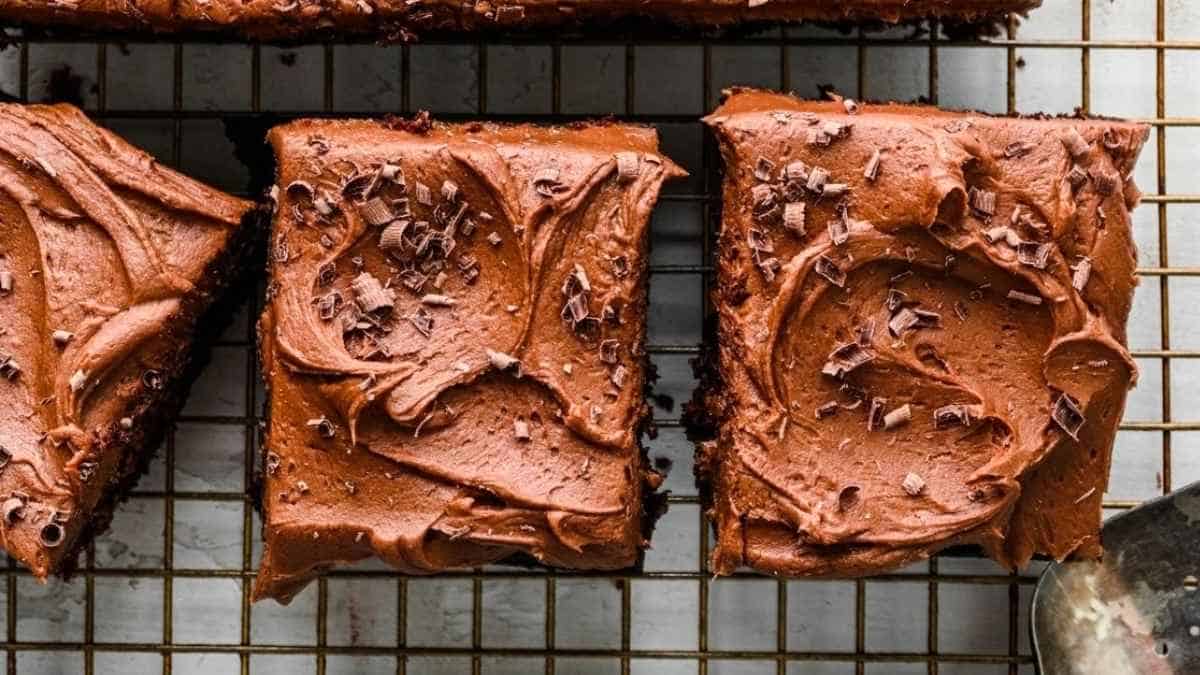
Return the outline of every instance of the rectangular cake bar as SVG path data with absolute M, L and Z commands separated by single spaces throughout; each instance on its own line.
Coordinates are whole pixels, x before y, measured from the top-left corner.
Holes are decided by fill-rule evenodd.
M 719 139 L 725 170 L 715 298 L 720 338 L 702 397 L 716 439 L 702 444 L 698 467 L 718 536 L 712 564 L 723 575 L 742 565 L 783 575 L 855 576 L 880 572 L 924 558 L 948 545 L 975 544 L 1005 567 L 1022 567 L 1035 553 L 1057 558 L 1098 555 L 1101 512 L 1115 433 L 1136 371 L 1125 341 L 1137 265 L 1129 213 L 1140 197 L 1130 175 L 1149 130 L 1145 125 L 1081 117 L 1005 118 L 911 106 L 808 101 L 760 91 L 740 90 L 706 120 Z
M 213 335 L 219 320 L 205 319 L 206 313 L 239 272 L 255 237 L 250 203 L 214 190 L 160 165 L 71 106 L 0 105 L 0 349 L 0 512 L 4 549 L 40 578 L 72 567 L 78 551 L 108 524 L 116 498 L 134 481 L 182 402 L 196 367 L 192 353 L 197 336 Z
M 585 30 L 609 25 L 616 21 L 648 19 L 684 28 L 700 28 L 744 23 L 813 21 L 826 22 L 878 21 L 899 22 L 936 18 L 962 22 L 993 22 L 1012 12 L 1025 12 L 1039 6 L 1042 0 L 748 0 L 575 0 L 534 0 L 494 2 L 490 0 L 341 0 L 333 3 L 314 0 L 129 0 L 121 2 L 110 0 L 0 0 L 0 21 L 19 26 L 69 27 L 91 31 L 178 32 L 228 32 L 263 40 L 299 40 L 323 35 L 342 36 L 350 34 L 381 35 L 404 40 L 423 33 L 561 28 Z
M 269 396 L 263 503 L 265 552 L 253 594 L 287 601 L 324 568 L 376 555 L 406 573 L 430 573 L 520 556 L 554 566 L 577 569 L 617 569 L 635 565 L 645 541 L 644 494 L 658 483 L 638 444 L 644 418 L 647 225 L 662 182 L 684 172 L 658 153 L 656 133 L 650 128 L 611 123 L 551 127 L 432 123 L 421 117 L 411 121 L 298 121 L 273 129 L 268 136 L 278 161 L 277 206 L 272 238 L 269 301 L 260 321 L 260 343 Z

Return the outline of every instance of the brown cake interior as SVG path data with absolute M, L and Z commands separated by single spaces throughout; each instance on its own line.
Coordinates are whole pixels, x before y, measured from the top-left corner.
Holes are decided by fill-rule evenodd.
M 910 106 L 807 101 L 747 89 L 733 93 L 707 121 L 719 138 L 725 165 L 723 225 L 717 252 L 719 339 L 704 403 L 718 436 L 702 446 L 699 470 L 718 529 L 714 568 L 724 574 L 743 564 L 781 574 L 851 576 L 888 570 L 955 544 L 976 544 L 1006 567 L 1022 567 L 1035 553 L 1056 557 L 1099 554 L 1099 526 L 1113 440 L 1136 369 L 1124 342 L 1137 264 L 1129 215 L 1139 196 L 1129 175 L 1148 132 L 1146 126 L 1108 120 L 1004 118 Z
M 260 323 L 260 344 L 270 397 L 263 498 L 266 548 L 254 595 L 287 601 L 322 568 L 375 555 L 406 573 L 428 573 L 526 554 L 550 566 L 610 570 L 635 564 L 643 543 L 644 486 L 656 483 L 637 442 L 644 415 L 647 224 L 661 184 L 682 171 L 657 153 L 656 134 L 647 128 L 615 124 L 583 124 L 567 128 L 412 122 L 300 121 L 273 129 L 269 136 L 278 160 L 277 208 L 272 238 L 269 301 Z

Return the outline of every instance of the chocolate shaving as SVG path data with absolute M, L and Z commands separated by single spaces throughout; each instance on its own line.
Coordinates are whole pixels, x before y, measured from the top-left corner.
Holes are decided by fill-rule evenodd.
M 1053 247 L 1051 243 L 1043 243 L 1022 241 L 1017 245 L 1017 258 L 1020 263 L 1041 270 L 1045 270 L 1048 264 Z
M 336 277 L 336 264 L 331 261 L 322 264 L 318 269 L 317 281 L 319 286 L 324 287 L 331 285 Z
M 954 120 L 945 124 L 943 128 L 950 133 L 959 133 L 971 127 L 972 123 L 968 120 L 964 119 L 957 119 L 959 120 Z
M 969 316 L 969 312 L 966 305 L 961 301 L 956 301 L 954 305 L 954 311 L 959 320 L 965 322 Z
M 1052 419 L 1064 432 L 1074 440 L 1078 440 L 1078 433 L 1085 422 L 1084 416 L 1077 400 L 1064 392 L 1056 399 L 1052 412 Z
M 599 357 L 601 362 L 610 365 L 614 365 L 618 363 L 619 359 L 619 350 L 620 342 L 614 339 L 604 339 L 599 346 Z
M 400 283 L 411 292 L 415 294 L 420 293 L 428 281 L 428 275 L 423 274 L 415 269 L 406 269 L 399 274 Z
M 1086 286 L 1090 278 L 1092 266 L 1090 258 L 1084 257 L 1074 266 L 1073 270 L 1072 285 L 1078 291 L 1082 292 Z
M 747 244 L 750 249 L 756 253 L 769 253 L 774 252 L 773 243 L 768 233 L 763 230 L 752 228 L 747 232 Z
M 343 300 L 341 294 L 335 290 L 321 297 L 317 303 L 318 317 L 324 321 L 330 321 L 339 313 L 343 306 Z
M 829 172 L 823 168 L 819 167 L 813 167 L 810 172 L 807 180 L 806 187 L 809 191 L 820 194 L 823 193 L 824 187 L 830 176 Z
M 391 209 L 385 201 L 377 197 L 372 197 L 358 207 L 360 215 L 368 225 L 379 227 L 388 224 L 396 218 Z
M 527 442 L 531 440 L 529 425 L 522 417 L 515 418 L 513 423 L 514 429 L 514 436 L 518 441 Z
M 321 216 L 327 217 L 332 215 L 337 212 L 338 208 L 336 204 L 325 195 L 321 195 L 313 200 L 313 205 Z
M 25 500 L 17 496 L 12 496 L 5 500 L 0 510 L 3 516 L 4 522 L 7 526 L 11 526 L 24 518 L 25 512 Z
M 805 236 L 806 232 L 805 228 L 806 218 L 806 204 L 802 202 L 789 202 L 785 204 L 783 212 L 783 223 L 786 229 L 799 237 Z
M 459 195 L 459 188 L 456 183 L 450 180 L 444 180 L 440 191 L 442 198 L 448 202 L 454 203 L 457 202 Z
M 628 370 L 622 365 L 618 365 L 612 372 L 610 376 L 611 382 L 618 388 L 622 388 L 625 382 Z
M 770 211 L 775 205 L 775 193 L 771 185 L 759 183 L 755 185 L 751 190 L 752 205 L 755 213 L 759 214 Z
M 884 407 L 887 402 L 887 398 L 873 397 L 870 402 L 868 413 L 867 426 L 868 431 L 874 431 L 883 427 L 884 423 Z
M 1109 196 L 1116 192 L 1119 181 L 1117 177 L 1111 173 L 1100 170 L 1093 170 L 1088 172 L 1094 184 L 1097 193 L 1104 196 Z
M 87 373 L 81 369 L 78 369 L 69 377 L 69 386 L 72 392 L 77 392 L 81 391 L 86 387 L 88 379 L 87 377 Z
M 423 307 L 418 307 L 413 314 L 406 317 L 413 327 L 426 338 L 430 337 L 433 327 L 433 319 L 429 312 Z
M 807 130 L 806 139 L 806 144 L 813 146 L 827 146 L 831 144 L 833 139 L 823 128 L 811 128 Z
M 970 427 L 972 420 L 970 408 L 966 405 L 962 404 L 951 404 L 935 409 L 934 414 L 934 424 L 936 429 L 944 429 L 956 426 Z
M 433 206 L 433 201 L 432 192 L 428 186 L 421 182 L 417 182 L 414 187 L 414 195 L 418 203 L 427 206 Z
M 760 157 L 757 158 L 753 173 L 754 177 L 761 182 L 768 182 L 772 180 L 775 168 L 775 164 L 766 158 Z
M 796 160 L 786 165 L 785 170 L 785 177 L 788 182 L 804 185 L 809 179 L 809 171 L 807 166 L 801 161 Z
M 890 430 L 906 424 L 912 419 L 911 408 L 909 404 L 905 404 L 887 413 L 883 418 L 883 429 Z
M 377 311 L 393 309 L 395 297 L 392 291 L 383 287 L 379 280 L 368 272 L 362 272 L 350 283 L 358 304 L 362 311 L 369 314 Z
M 869 347 L 873 341 L 875 330 L 875 321 L 869 320 L 855 329 L 858 344 L 864 347 Z
M 552 167 L 547 167 L 540 170 L 535 176 L 532 181 L 535 191 L 544 197 L 552 197 L 555 192 L 561 189 L 558 179 L 559 177 L 559 169 Z
M 513 369 L 519 378 L 521 371 L 521 365 L 519 359 L 505 353 L 488 349 L 484 349 L 492 368 L 503 371 Z
M 848 185 L 844 183 L 826 183 L 822 188 L 822 196 L 836 199 L 846 194 L 850 189 Z
M 925 480 L 915 473 L 909 472 L 901 483 L 902 488 L 909 496 L 916 497 L 920 495 L 924 490 L 926 486 Z
M 0 292 L 8 294 L 12 291 L 14 284 L 14 278 L 12 272 L 7 270 L 2 270 L 0 273 Z
M 447 307 L 454 306 L 457 302 L 452 298 L 442 294 L 426 294 L 421 297 L 422 304 L 432 306 Z
M 758 266 L 768 284 L 773 282 L 782 266 L 778 258 L 774 257 L 768 257 L 758 261 Z
M 638 176 L 640 172 L 640 162 L 638 153 L 634 152 L 619 152 L 614 155 L 616 161 L 618 182 L 623 184 L 634 181 Z
M 0 354 L 0 375 L 9 380 L 14 380 L 21 374 L 21 368 L 19 365 L 10 355 Z
M 162 375 L 156 370 L 150 369 L 143 372 L 141 379 L 143 386 L 148 389 L 153 391 L 157 391 L 162 389 L 164 385 L 164 381 Z
M 969 189 L 969 201 L 971 208 L 982 214 L 989 216 L 994 215 L 996 204 L 996 195 L 993 191 L 980 189 L 973 187 Z
M 333 438 L 336 434 L 336 429 L 333 423 L 325 416 L 320 417 L 307 420 L 306 425 L 311 428 L 315 428 L 320 436 L 324 438 Z
M 879 174 L 881 163 L 881 150 L 875 149 L 864 167 L 863 174 L 864 178 L 869 181 L 875 181 Z
M 1088 181 L 1088 173 L 1079 164 L 1074 164 L 1067 176 L 1067 179 L 1072 188 L 1076 190 L 1083 186 Z
M 48 522 L 39 530 L 39 539 L 42 545 L 47 548 L 55 548 L 62 544 L 65 539 L 65 530 L 58 522 Z
M 491 245 L 495 246 L 499 246 L 502 241 L 501 235 L 497 232 L 493 231 L 488 235 L 487 240 Z
M 1007 293 L 1007 298 L 1027 304 L 1036 306 L 1042 304 L 1043 299 L 1037 295 L 1012 289 Z
M 1090 149 L 1090 145 L 1079 132 L 1075 127 L 1069 127 L 1060 134 L 1060 139 L 1072 158 L 1078 160 L 1088 155 Z
M 4 469 L 8 465 L 12 458 L 12 454 L 4 446 L 0 445 L 0 470 Z
M 917 315 L 911 310 L 903 307 L 900 311 L 893 315 L 888 324 L 889 330 L 893 335 L 898 337 L 903 335 L 907 331 L 916 327 L 919 322 Z
M 563 320 L 571 325 L 573 329 L 576 328 L 587 319 L 590 313 L 588 308 L 587 299 L 583 293 L 577 293 L 568 297 L 560 314 Z
M 845 210 L 842 209 L 838 217 L 829 220 L 827 227 L 831 240 L 835 246 L 840 246 L 848 241 L 849 237 L 849 225 Z
M 907 297 L 907 294 L 897 289 L 889 288 L 887 296 L 885 300 L 885 305 L 890 312 L 894 312 L 902 306 Z
M 830 353 L 827 360 L 822 369 L 822 374 L 840 379 L 857 368 L 870 362 L 875 358 L 875 354 L 856 341 L 841 344 Z
M 838 266 L 836 262 L 826 256 L 822 255 L 816 261 L 814 267 L 814 271 L 831 283 L 839 287 L 844 287 L 847 276 L 845 272 Z
M 65 346 L 73 339 L 74 335 L 72 332 L 60 329 L 52 332 L 52 340 L 57 346 L 61 347 Z
M 991 227 L 985 233 L 986 238 L 992 243 L 1002 240 L 1006 242 L 1009 246 L 1015 247 L 1019 245 L 1021 241 L 1019 234 L 1007 226 L 1000 226 Z
M 1020 141 L 1016 141 L 1007 145 L 1004 150 L 1004 156 L 1009 159 L 1013 159 L 1021 157 L 1029 153 L 1035 146 L 1031 143 Z
M 387 251 L 396 251 L 403 250 L 406 246 L 406 234 L 412 222 L 408 220 L 399 220 L 392 223 L 383 229 L 380 235 L 379 244 L 380 248 Z
M 842 100 L 843 107 L 849 115 L 856 115 L 859 111 L 859 104 L 855 100 L 848 98 Z
M 819 420 L 835 415 L 839 407 L 838 401 L 829 401 L 816 408 L 815 413 L 815 418 Z
M 1121 143 L 1114 129 L 1108 128 L 1102 133 L 1102 143 L 1105 148 L 1110 151 L 1116 151 L 1121 147 Z

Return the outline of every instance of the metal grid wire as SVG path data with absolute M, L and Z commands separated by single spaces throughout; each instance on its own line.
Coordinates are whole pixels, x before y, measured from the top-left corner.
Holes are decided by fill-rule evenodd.
M 714 607 L 717 584 L 737 583 L 711 580 L 704 563 L 711 537 L 694 492 L 669 497 L 671 508 L 699 513 L 694 570 L 604 574 L 580 574 L 495 568 L 442 575 L 469 585 L 469 641 L 460 647 L 409 645 L 408 629 L 426 618 L 411 615 L 410 580 L 377 567 L 340 569 L 316 582 L 315 623 L 308 641 L 267 645 L 254 638 L 255 626 L 271 619 L 249 601 L 259 529 L 245 492 L 176 489 L 176 436 L 165 444 L 165 475 L 160 489 L 139 489 L 138 498 L 160 499 L 165 507 L 160 565 L 97 565 L 96 544 L 89 546 L 82 568 L 82 638 L 56 642 L 23 633 L 18 587 L 31 579 L 12 562 L 7 565 L 6 649 L 8 673 L 80 668 L 84 673 L 137 670 L 124 657 L 165 673 L 184 671 L 180 663 L 194 654 L 225 656 L 208 672 L 259 671 L 261 657 L 298 656 L 307 667 L 322 675 L 335 670 L 334 660 L 347 656 L 382 657 L 382 672 L 421 672 L 417 661 L 425 657 L 459 657 L 465 672 L 529 672 L 528 664 L 543 672 L 670 672 L 683 661 L 690 672 L 856 673 L 905 672 L 1032 672 L 1032 659 L 1021 637 L 1026 628 L 1023 608 L 1035 576 L 994 572 L 952 573 L 945 557 L 932 559 L 926 567 L 850 582 L 852 644 L 793 646 L 788 622 L 827 620 L 821 605 L 788 608 L 796 585 L 819 582 L 771 580 L 744 572 L 734 577 L 773 587 L 759 611 L 774 614 L 774 635 L 755 648 L 730 648 L 711 639 L 728 619 Z M 928 49 L 928 101 L 938 102 L 940 48 L 1000 48 L 1007 53 L 1004 87 L 1007 112 L 1017 111 L 1018 49 L 1079 51 L 1082 110 L 1090 111 L 1093 53 L 1098 50 L 1129 50 L 1152 53 L 1155 61 L 1155 114 L 1144 121 L 1155 126 L 1156 184 L 1146 186 L 1145 208 L 1157 212 L 1157 266 L 1139 269 L 1144 285 L 1157 289 L 1161 332 L 1159 348 L 1133 351 L 1141 363 L 1161 363 L 1161 422 L 1125 422 L 1120 429 L 1161 434 L 1162 464 L 1161 491 L 1172 489 L 1172 442 L 1179 432 L 1200 430 L 1200 419 L 1174 420 L 1171 402 L 1171 366 L 1175 360 L 1200 358 L 1200 351 L 1171 348 L 1171 277 L 1200 277 L 1200 267 L 1169 266 L 1167 217 L 1169 204 L 1200 204 L 1200 194 L 1167 191 L 1167 128 L 1200 126 L 1199 117 L 1166 117 L 1166 52 L 1200 50 L 1200 41 L 1167 40 L 1167 0 L 1156 0 L 1157 18 L 1153 40 L 1092 40 L 1092 0 L 1081 0 L 1081 39 L 1019 40 L 1016 20 L 1009 20 L 1005 36 L 984 41 L 951 40 L 940 35 L 937 26 L 916 40 L 862 33 L 803 38 L 782 29 L 746 37 L 654 44 L 624 35 L 569 43 L 615 47 L 624 57 L 624 119 L 659 125 L 697 125 L 692 115 L 638 113 L 637 59 L 642 48 L 678 44 L 701 48 L 704 106 L 713 100 L 714 49 L 735 46 L 778 48 L 780 81 L 764 83 L 788 90 L 796 63 L 793 46 L 857 49 L 857 96 L 864 94 L 869 50 L 901 46 Z M 184 94 L 185 45 L 171 44 L 170 108 L 159 111 L 117 109 L 107 106 L 110 49 L 120 45 L 96 45 L 96 88 L 88 111 L 100 121 L 147 120 L 170 124 L 170 156 L 163 159 L 179 166 L 184 156 L 185 125 L 196 120 L 225 120 L 263 112 L 264 47 L 250 47 L 250 109 L 188 107 Z M 393 646 L 335 645 L 329 634 L 332 582 L 394 578 L 397 589 Z M 240 567 L 219 570 L 176 564 L 176 506 L 182 502 L 241 506 Z M 1004 612 L 990 620 L 1007 641 L 1001 650 L 945 650 L 940 645 L 939 604 L 963 585 L 986 586 L 1003 595 Z M 647 648 L 633 638 L 637 598 L 663 581 L 694 588 L 697 605 L 694 648 Z M 486 585 L 507 579 L 545 585 L 541 646 L 496 645 L 485 639 Z M 911 651 L 872 649 L 867 634 L 874 610 L 866 589 L 889 584 L 918 585 L 926 597 L 924 648 Z M 557 645 L 561 625 L 583 621 L 573 608 L 560 611 L 558 585 L 582 579 L 612 581 L 619 617 L 611 647 L 583 648 Z M 179 639 L 185 603 L 197 600 L 174 592 L 194 580 L 228 580 L 240 591 L 240 617 L 214 617 L 238 625 L 236 638 L 226 642 Z M 115 580 L 145 580 L 161 585 L 161 628 L 135 640 L 105 640 L 97 626 L 108 621 L 154 622 L 140 615 L 101 616 L 97 608 L 97 586 Z M 241 415 L 184 414 L 181 423 L 240 427 L 244 432 L 243 483 L 251 486 L 257 453 L 257 428 L 261 405 L 252 321 L 246 321 L 240 333 L 217 342 L 218 349 L 245 350 L 245 408 Z M 550 50 L 550 114 L 493 114 L 488 104 L 489 43 L 477 42 L 476 112 L 438 115 L 444 119 L 491 118 L 554 121 L 580 118 L 563 112 L 563 42 L 513 37 L 505 45 L 547 45 Z M 709 261 L 720 212 L 718 153 L 705 133 L 699 176 L 689 189 L 664 195 L 660 209 L 683 203 L 698 212 L 702 261 Z M 316 109 L 279 111 L 285 116 L 371 115 L 373 111 L 335 110 L 335 46 L 324 45 L 321 106 Z M 705 323 L 711 320 L 707 291 L 713 268 L 703 264 L 653 264 L 651 285 L 682 275 L 698 280 Z M 21 100 L 31 99 L 31 44 L 92 45 L 79 39 L 18 39 Z M 400 110 L 413 111 L 412 47 L 400 46 Z M 651 344 L 652 357 L 684 359 L 698 351 L 694 344 Z M 657 419 L 665 434 L 680 426 L 678 418 Z M 1129 508 L 1137 500 L 1110 500 L 1106 509 Z M 257 316 L 260 299 L 252 292 L 248 316 Z M 887 615 L 894 621 L 910 621 L 902 608 Z M 656 540 L 671 536 L 665 523 L 656 533 Z M 363 672 L 365 660 L 345 672 Z

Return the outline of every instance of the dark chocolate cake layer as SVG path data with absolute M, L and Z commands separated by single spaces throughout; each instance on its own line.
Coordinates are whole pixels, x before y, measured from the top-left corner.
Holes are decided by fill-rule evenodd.
M 643 495 L 657 483 L 639 447 L 638 434 L 647 411 L 643 396 L 648 220 L 663 181 L 684 173 L 659 153 L 652 129 L 611 123 L 558 127 L 432 124 L 422 118 L 412 122 L 298 120 L 268 134 L 278 160 L 277 209 L 272 237 L 269 300 L 259 328 L 269 399 L 263 502 L 265 553 L 253 594 L 287 601 L 324 568 L 376 555 L 407 573 L 429 573 L 527 554 L 548 565 L 581 569 L 616 569 L 634 565 L 644 544 Z
M 0 105 L 0 318 L 0 481 L 5 549 L 41 578 L 70 565 L 78 548 L 106 525 L 115 496 L 132 479 L 186 393 L 186 379 L 197 321 L 238 271 L 249 241 L 251 203 L 223 194 L 157 164 L 154 159 L 89 121 L 79 110 L 69 106 L 28 106 Z
M 725 163 L 723 224 L 718 248 L 719 345 L 705 405 L 718 435 L 702 445 L 698 468 L 718 530 L 713 569 L 725 574 L 742 565 L 784 575 L 856 576 L 884 571 L 923 558 L 950 545 L 974 543 L 1005 567 L 1021 567 L 1036 553 L 1057 558 L 1098 555 L 1102 495 L 1106 488 L 1113 441 L 1136 370 L 1125 340 L 1137 264 L 1129 213 L 1140 197 L 1129 176 L 1149 130 L 1142 125 L 1107 120 L 1010 118 L 946 112 L 926 107 L 806 101 L 767 92 L 735 91 L 706 121 L 718 136 Z
M 199 32 L 231 32 L 255 39 L 295 41 L 321 34 L 348 35 L 352 34 L 385 35 L 403 38 L 430 32 L 490 31 L 556 27 L 581 28 L 600 26 L 624 19 L 649 19 L 686 27 L 714 27 L 746 23 L 810 21 L 831 22 L 877 21 L 898 22 L 935 18 L 967 22 L 995 21 L 1010 12 L 1024 12 L 1041 5 L 1041 0 L 655 0 L 577 0 L 570 2 L 551 0 L 500 3 L 487 0 L 464 2 L 457 0 L 150 0 L 0 0 L 0 21 L 18 25 L 73 27 L 90 31 Z

